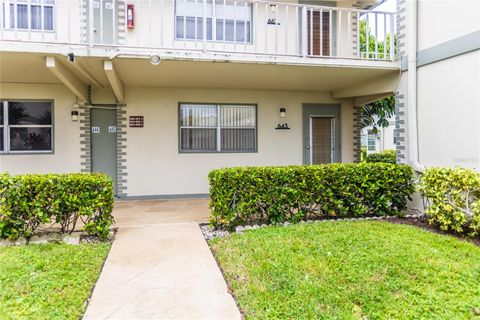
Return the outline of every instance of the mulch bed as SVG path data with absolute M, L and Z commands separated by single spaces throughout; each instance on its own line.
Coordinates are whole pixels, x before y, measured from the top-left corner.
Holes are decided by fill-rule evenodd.
M 389 223 L 400 224 L 404 224 L 411 225 L 433 232 L 444 235 L 449 235 L 457 238 L 463 240 L 470 242 L 480 247 L 480 238 L 473 238 L 467 237 L 463 235 L 452 232 L 442 230 L 438 227 L 434 225 L 429 224 L 426 218 L 400 218 L 396 217 L 391 219 L 381 220 Z

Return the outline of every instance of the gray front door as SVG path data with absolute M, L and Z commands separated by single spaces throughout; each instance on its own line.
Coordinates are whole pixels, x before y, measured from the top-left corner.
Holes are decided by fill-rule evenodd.
M 117 161 L 117 150 L 116 115 L 116 109 L 110 109 L 103 107 L 100 109 L 92 108 L 90 113 L 91 119 L 91 168 L 92 172 L 98 172 L 107 174 L 114 180 L 114 192 L 116 196 Z
M 304 164 L 320 164 L 337 162 L 341 162 L 340 143 L 340 106 L 334 105 L 303 104 L 303 160 Z
M 93 33 L 93 43 L 102 44 L 110 45 L 115 43 L 117 24 L 117 20 L 118 0 L 90 0 L 87 2 L 88 8 L 88 20 L 89 29 L 88 36 L 91 37 Z

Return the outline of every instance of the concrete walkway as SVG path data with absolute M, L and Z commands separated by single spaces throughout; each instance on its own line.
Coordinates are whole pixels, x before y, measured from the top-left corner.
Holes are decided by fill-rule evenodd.
M 122 202 L 116 203 L 115 216 L 119 230 L 83 319 L 241 319 L 240 314 L 212 254 L 198 226 L 198 222 L 208 221 L 208 200 L 171 200 L 169 201 L 142 201 Z

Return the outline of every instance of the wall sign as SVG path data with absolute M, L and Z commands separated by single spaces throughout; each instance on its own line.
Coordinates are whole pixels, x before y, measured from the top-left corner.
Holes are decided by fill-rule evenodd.
M 93 134 L 97 134 L 100 133 L 100 127 L 93 127 L 92 126 L 91 131 Z
M 109 126 L 108 128 L 108 132 L 111 133 L 116 133 L 117 131 L 117 130 L 116 126 Z
M 280 25 L 279 21 L 278 23 L 276 19 L 277 18 L 270 18 L 267 20 L 267 24 L 270 25 Z
M 129 127 L 134 128 L 143 128 L 144 126 L 144 117 L 142 116 L 130 116 L 129 119 Z

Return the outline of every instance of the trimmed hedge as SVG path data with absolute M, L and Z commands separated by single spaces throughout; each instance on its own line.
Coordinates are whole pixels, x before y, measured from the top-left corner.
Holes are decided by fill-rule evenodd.
M 429 217 L 430 223 L 438 225 L 443 230 L 448 230 L 460 233 L 465 233 L 471 236 L 476 236 L 480 235 L 480 173 L 474 171 L 469 169 L 459 168 L 452 169 L 446 168 L 429 168 L 421 175 L 418 188 L 421 195 L 424 199 L 426 209 L 425 212 Z
M 347 217 L 396 215 L 401 210 L 405 209 L 407 202 L 414 190 L 412 170 L 410 166 L 381 163 L 361 163 L 359 164 L 335 164 L 308 166 L 266 167 L 252 167 L 219 169 L 210 172 L 211 223 L 217 227 L 230 228 L 240 224 L 258 221 L 273 223 L 283 222 L 289 220 L 294 222 L 314 216 L 319 217 Z
M 373 153 L 366 156 L 366 162 L 371 163 L 375 163 L 379 162 L 386 163 L 396 164 L 397 161 L 396 150 L 385 150 L 385 151 L 377 153 Z
M 16 239 L 20 237 L 30 238 L 40 224 L 55 223 L 59 224 L 63 233 L 71 233 L 80 218 L 84 224 L 83 228 L 88 234 L 106 238 L 109 234 L 109 229 L 114 220 L 112 215 L 113 203 L 113 184 L 111 178 L 103 174 L 82 174 L 31 174 L 14 176 L 7 174 L 0 174 L 0 238 Z

